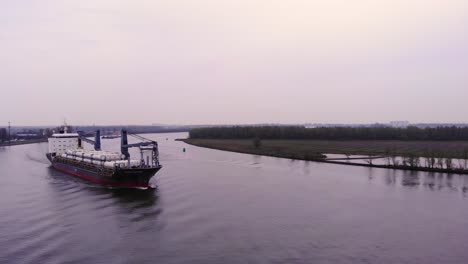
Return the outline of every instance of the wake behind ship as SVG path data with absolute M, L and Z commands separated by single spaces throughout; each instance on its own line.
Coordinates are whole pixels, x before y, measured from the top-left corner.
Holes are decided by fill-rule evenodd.
M 65 130 L 60 133 L 54 134 L 48 139 L 49 145 L 49 151 L 46 155 L 54 168 L 58 170 L 89 181 L 107 186 L 133 188 L 149 188 L 149 181 L 162 167 L 159 162 L 159 155 L 157 142 L 129 133 L 123 129 L 121 133 L 121 153 L 105 151 L 101 150 L 100 137 L 100 130 L 96 131 L 95 139 L 94 141 L 78 133 L 69 133 Z M 140 159 L 130 159 L 129 148 L 138 148 L 140 153 Z M 128 135 L 133 136 L 143 142 L 128 144 Z M 83 141 L 94 145 L 94 150 L 85 150 L 82 146 Z

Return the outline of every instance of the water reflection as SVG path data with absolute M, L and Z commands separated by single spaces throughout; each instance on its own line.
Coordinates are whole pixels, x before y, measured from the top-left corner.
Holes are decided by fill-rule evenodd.
M 252 155 L 253 163 L 256 164 L 260 164 L 262 156 L 258 155 Z
M 394 170 L 386 170 L 385 179 L 385 183 L 388 185 L 396 185 L 397 181 L 396 171 Z
M 402 171 L 402 175 L 401 184 L 404 186 L 412 187 L 416 187 L 420 185 L 419 174 L 418 172 L 412 171 Z
M 451 174 L 431 172 L 423 172 L 399 170 L 394 170 L 388 169 L 381 175 L 375 171 L 368 170 L 369 175 L 368 176 L 369 180 L 373 180 L 378 181 L 379 179 L 385 184 L 390 186 L 412 188 L 424 188 L 433 191 L 447 191 L 462 192 L 464 193 L 468 191 L 468 176 L 466 175 Z
M 308 174 L 309 174 L 311 170 L 310 165 L 312 163 L 305 161 L 303 161 L 303 173 L 307 175 Z
M 422 184 L 426 187 L 430 188 L 428 189 L 433 189 L 435 185 L 436 174 L 438 174 L 439 173 L 430 172 L 428 173 L 427 173 L 426 177 L 424 177 Z
M 160 137 L 162 160 L 165 167 L 153 182 L 159 184 L 160 189 L 147 191 L 103 188 L 51 169 L 41 161 L 47 145 L 16 146 L 0 153 L 1 189 L 0 195 L 0 263 L 153 263 L 157 260 L 165 263 L 309 263 L 311 259 L 320 263 L 463 263 L 468 257 L 466 246 L 468 210 L 463 210 L 468 189 L 468 176 L 359 167 L 246 155 L 191 147 L 187 153 L 181 153 L 184 143 L 164 139 L 185 137 L 180 135 L 148 135 L 156 140 Z M 102 141 L 118 151 L 119 140 Z
M 374 177 L 373 168 L 371 167 L 369 167 L 367 168 L 369 172 L 368 173 L 368 179 L 371 181 Z

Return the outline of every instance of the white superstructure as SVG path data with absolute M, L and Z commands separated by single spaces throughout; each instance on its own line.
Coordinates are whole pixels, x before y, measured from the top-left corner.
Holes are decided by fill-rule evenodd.
M 50 137 L 48 138 L 49 148 L 49 153 L 54 153 L 58 154 L 65 153 L 67 150 L 72 149 L 77 149 L 78 147 L 78 141 L 79 135 L 76 133 L 64 133 L 60 134 L 54 134 Z

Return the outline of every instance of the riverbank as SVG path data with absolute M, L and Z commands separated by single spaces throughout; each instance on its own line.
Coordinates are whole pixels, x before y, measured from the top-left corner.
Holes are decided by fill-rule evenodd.
M 302 144 L 292 144 L 300 142 L 295 142 L 274 140 L 262 141 L 260 142 L 261 146 L 255 147 L 252 140 L 223 140 L 201 139 L 180 139 L 180 141 L 193 145 L 202 147 L 235 152 L 249 154 L 277 157 L 304 160 L 317 160 L 326 158 L 326 156 L 320 153 L 314 148 L 309 145 Z
M 31 140 L 17 141 L 9 142 L 11 143 L 6 142 L 0 143 L 0 147 L 9 146 L 20 145 L 29 144 L 38 143 L 47 142 L 47 138 L 43 139 L 37 139 Z
M 468 174 L 467 168 L 451 168 L 432 166 L 426 166 L 402 163 L 398 164 L 377 164 L 357 162 L 353 162 L 353 158 L 347 159 L 327 159 L 323 153 L 332 154 L 359 155 L 366 156 L 370 159 L 383 157 L 389 149 L 392 149 L 392 155 L 405 157 L 406 156 L 422 157 L 428 149 L 435 151 L 445 159 L 463 159 L 463 152 L 468 146 L 468 142 L 412 141 L 333 141 L 311 140 L 262 140 L 259 146 L 255 148 L 253 140 L 223 139 L 190 139 L 179 139 L 188 144 L 208 148 L 250 154 L 276 157 L 330 163 L 335 164 L 404 170 L 436 172 L 464 174 Z

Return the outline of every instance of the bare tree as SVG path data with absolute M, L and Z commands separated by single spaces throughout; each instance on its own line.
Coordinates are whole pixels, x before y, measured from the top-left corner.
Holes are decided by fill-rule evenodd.
M 414 154 L 413 155 L 411 161 L 410 166 L 414 168 L 420 167 L 420 160 L 419 156 L 418 156 Z
M 419 157 L 413 153 L 408 153 L 403 159 L 404 165 L 407 166 L 412 167 L 410 168 L 415 168 L 419 167 Z
M 409 159 L 407 155 L 402 155 L 402 165 L 405 166 L 409 166 Z
M 431 151 L 430 158 L 430 168 L 434 168 L 436 162 L 435 153 L 434 151 Z
M 452 169 L 453 165 L 453 161 L 452 158 L 447 157 L 446 159 L 445 157 L 445 165 L 447 169 Z
M 384 154 L 385 154 L 386 163 L 389 167 L 390 166 L 392 158 L 391 160 L 391 157 L 392 153 L 391 149 L 388 148 L 386 149 Z
M 394 167 L 399 166 L 399 161 L 397 155 L 397 151 L 395 147 L 392 148 L 388 150 L 388 155 L 391 162 L 391 163 Z
M 438 168 L 443 169 L 444 167 L 444 159 L 441 153 L 437 153 L 436 158 L 436 163 Z
M 429 168 L 434 168 L 435 162 L 436 164 L 435 151 L 431 149 L 432 150 L 429 150 L 425 151 L 424 157 L 425 159 L 425 166 Z
M 463 156 L 463 168 L 464 170 L 468 169 L 468 148 L 464 148 L 462 158 Z
M 465 163 L 463 159 L 457 159 L 457 164 L 459 165 L 456 167 L 460 170 L 464 170 L 465 166 L 464 163 Z
M 428 168 L 430 168 L 430 163 L 431 165 L 430 158 L 430 151 L 426 150 L 425 150 L 423 154 L 424 162 L 424 166 Z

